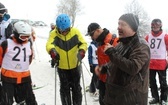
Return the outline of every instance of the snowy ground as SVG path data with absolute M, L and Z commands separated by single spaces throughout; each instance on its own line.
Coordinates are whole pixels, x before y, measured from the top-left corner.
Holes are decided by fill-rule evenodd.
M 43 86 L 45 87 L 35 90 L 34 91 L 38 104 L 39 105 L 44 105 L 43 102 L 46 105 L 55 105 L 55 99 L 56 101 L 56 105 L 61 105 L 59 90 L 59 79 L 57 75 L 56 89 L 56 93 L 55 90 L 55 68 L 51 68 L 50 61 L 49 63 L 50 57 L 47 53 L 45 47 L 49 33 L 50 28 L 35 28 L 37 38 L 34 44 L 35 54 L 35 58 L 30 66 L 30 67 L 32 78 L 33 83 L 38 87 L 39 86 Z M 83 62 L 83 66 L 84 80 L 85 86 L 88 86 L 90 83 L 91 77 L 88 69 L 89 69 L 87 56 L 87 52 L 86 55 L 82 62 Z M 85 102 L 85 98 L 83 94 L 83 100 L 82 105 L 95 105 L 99 105 L 98 101 L 96 101 L 92 98 L 88 92 L 87 91 L 86 96 L 87 104 Z M 86 37 L 86 39 L 89 45 L 90 39 L 91 38 Z M 81 77 L 81 85 L 83 89 L 83 84 L 82 79 Z M 56 99 L 55 96 L 55 92 L 56 94 Z M 149 92 L 149 96 L 150 98 L 150 94 Z M 83 90 L 82 91 L 83 93 Z

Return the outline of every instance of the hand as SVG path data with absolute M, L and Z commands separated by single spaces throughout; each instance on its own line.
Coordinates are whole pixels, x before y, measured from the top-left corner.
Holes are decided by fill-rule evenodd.
M 80 62 L 85 56 L 85 51 L 82 49 L 81 48 L 78 52 L 77 56 Z
M 95 73 L 98 77 L 100 74 L 100 68 L 101 67 L 97 66 L 95 68 Z
M 108 43 L 107 42 L 104 48 L 104 52 L 108 49 L 114 46 Z
M 57 60 L 61 59 L 60 58 L 59 54 L 58 54 L 54 48 L 53 47 L 50 51 L 50 55 L 52 59 Z
M 101 67 L 101 72 L 100 70 L 101 74 L 106 74 L 108 69 L 109 69 L 107 64 L 106 64 L 102 66 Z
M 94 68 L 92 64 L 90 64 L 90 72 L 93 73 L 94 72 Z

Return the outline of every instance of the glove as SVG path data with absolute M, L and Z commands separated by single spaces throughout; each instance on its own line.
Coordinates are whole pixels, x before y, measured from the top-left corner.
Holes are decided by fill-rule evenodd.
M 85 56 L 85 51 L 82 49 L 81 48 L 78 52 L 77 56 L 80 62 Z
M 101 74 L 106 74 L 108 69 L 109 69 L 108 65 L 103 65 L 101 68 L 101 72 L 100 70 Z
M 54 48 L 53 47 L 50 51 L 50 55 L 52 59 L 57 60 L 61 59 L 60 58 L 59 54 L 58 54 Z
M 94 72 L 94 68 L 93 65 L 90 65 L 90 72 L 93 73 Z

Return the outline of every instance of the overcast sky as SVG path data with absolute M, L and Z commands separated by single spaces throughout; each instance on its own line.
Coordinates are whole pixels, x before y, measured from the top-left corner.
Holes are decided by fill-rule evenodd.
M 83 14 L 80 14 L 82 15 L 76 17 L 76 21 L 75 26 L 81 29 L 82 30 L 86 30 L 89 23 L 92 22 L 97 22 L 103 27 L 105 27 L 109 29 L 109 30 L 113 30 L 117 29 L 118 19 L 124 12 L 125 5 L 131 2 L 129 1 L 131 0 L 80 0 L 82 10 Z M 9 14 L 10 14 L 12 18 L 19 18 L 37 20 L 42 20 L 46 22 L 48 24 L 52 22 L 55 22 L 56 12 L 57 8 L 56 7 L 58 0 L 1 0 L 2 3 L 8 8 Z M 140 5 L 141 5 L 148 14 L 151 20 L 155 18 L 160 18 L 163 22 L 163 28 L 164 28 L 168 29 L 168 14 L 166 10 L 167 8 L 168 1 L 166 0 L 139 0 Z

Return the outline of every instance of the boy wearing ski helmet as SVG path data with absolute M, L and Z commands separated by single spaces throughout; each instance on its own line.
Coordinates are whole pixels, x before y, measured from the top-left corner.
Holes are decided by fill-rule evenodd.
M 69 16 L 66 14 L 60 14 L 56 19 L 56 28 L 52 31 L 50 32 L 50 36 L 46 44 L 46 49 L 49 54 L 50 54 L 51 58 L 55 60 L 57 63 L 57 69 L 60 81 L 60 93 L 62 105 L 81 105 L 82 103 L 82 95 L 80 82 L 81 74 L 81 68 L 80 61 L 84 58 L 86 50 L 87 50 L 87 43 L 84 39 L 82 35 L 79 30 L 73 27 L 71 27 L 71 24 Z M 69 91 L 72 91 L 72 95 L 71 97 L 71 92 Z
M 33 53 L 32 49 L 32 45 L 29 39 L 32 31 L 31 30 L 31 26 L 26 23 L 22 21 L 17 21 L 19 22 L 14 23 L 13 29 L 13 33 L 12 37 L 2 42 L 1 46 L 0 47 L 0 62 L 1 70 L 2 90 L 2 104 L 5 105 L 12 105 L 14 101 L 13 100 L 14 97 L 18 97 L 17 96 L 18 93 L 22 93 L 22 97 L 24 97 L 27 105 L 37 105 L 36 101 L 32 88 L 31 81 L 31 77 L 29 67 L 30 63 L 31 64 Z

